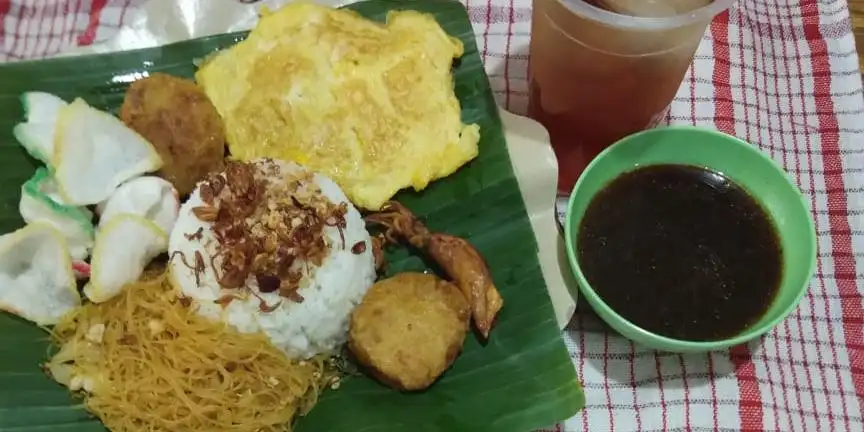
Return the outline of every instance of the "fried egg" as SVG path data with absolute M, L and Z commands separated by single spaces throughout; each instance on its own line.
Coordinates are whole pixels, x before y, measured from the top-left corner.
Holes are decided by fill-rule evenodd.
M 246 40 L 208 59 L 195 76 L 225 121 L 228 145 L 233 157 L 245 161 L 266 157 L 294 161 L 333 179 L 357 206 L 376 211 L 399 190 L 409 186 L 420 191 L 432 181 L 449 175 L 478 155 L 479 126 L 463 124 L 451 72 L 453 61 L 463 54 L 462 42 L 446 33 L 433 16 L 415 11 L 390 11 L 384 24 L 368 20 L 353 11 L 297 2 L 263 16 Z

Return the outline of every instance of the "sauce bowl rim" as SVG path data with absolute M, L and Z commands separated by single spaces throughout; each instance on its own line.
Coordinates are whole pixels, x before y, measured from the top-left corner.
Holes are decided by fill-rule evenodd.
M 739 138 L 714 129 L 694 126 L 677 125 L 651 129 L 632 134 L 619 140 L 605 149 L 589 163 L 570 192 L 564 226 L 565 247 L 571 272 L 575 278 L 581 293 L 601 319 L 623 336 L 644 346 L 667 352 L 692 353 L 712 351 L 724 349 L 751 341 L 771 330 L 788 317 L 798 305 L 808 290 L 816 270 L 818 246 L 814 220 L 805 196 L 793 182 L 786 171 L 781 168 L 773 159 L 753 145 Z M 592 170 L 607 155 L 619 148 L 649 135 L 672 133 L 678 133 L 683 131 L 701 133 L 718 136 L 726 140 L 731 144 L 742 146 L 757 159 L 767 169 L 772 169 L 780 173 L 786 181 L 782 187 L 789 187 L 800 200 L 800 207 L 796 203 L 795 207 L 806 214 L 808 244 L 812 246 L 808 254 L 807 283 L 798 288 L 792 301 L 773 318 L 759 325 L 750 326 L 735 336 L 711 341 L 694 341 L 667 337 L 644 329 L 622 316 L 604 301 L 588 282 L 581 269 L 576 248 L 576 239 L 578 227 L 574 230 L 574 225 L 581 221 L 583 214 L 575 215 L 573 211 L 580 186 L 591 176 Z M 702 167 L 717 172 L 723 171 L 709 166 Z M 768 308 L 773 306 L 778 299 L 779 292 Z M 657 165 L 661 163 L 652 163 L 633 167 Z M 588 198 L 590 203 L 596 192 Z M 753 197 L 761 203 L 759 195 Z M 628 171 L 622 170 L 615 177 Z

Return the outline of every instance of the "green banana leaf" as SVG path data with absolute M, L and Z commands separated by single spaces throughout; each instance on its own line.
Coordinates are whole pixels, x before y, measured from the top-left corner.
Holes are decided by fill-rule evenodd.
M 449 178 L 435 182 L 423 193 L 403 192 L 396 197 L 423 218 L 431 228 L 468 238 L 485 257 L 506 303 L 490 341 L 483 347 L 472 334 L 467 338 L 463 353 L 440 381 L 421 394 L 403 394 L 391 390 L 366 377 L 349 377 L 337 391 L 327 391 L 310 414 L 296 421 L 298 431 L 524 431 L 547 426 L 573 415 L 584 406 L 584 396 L 558 329 L 536 255 L 537 247 L 507 152 L 496 105 L 475 44 L 474 34 L 463 5 L 449 1 L 416 1 L 374 0 L 349 6 L 370 19 L 383 20 L 388 10 L 409 8 L 431 13 L 451 35 L 458 36 L 465 44 L 465 54 L 455 69 L 456 93 L 463 107 L 463 120 L 481 125 L 480 156 Z M 162 47 L 111 54 L 16 63 L 0 66 L 0 233 L 22 226 L 17 211 L 20 187 L 39 165 L 13 140 L 12 125 L 24 118 L 18 97 L 25 91 L 48 91 L 69 100 L 80 96 L 93 106 L 117 112 L 128 84 L 150 72 L 158 71 L 192 78 L 195 60 L 242 40 L 246 33 L 234 33 L 181 42 Z M 64 389 L 46 377 L 39 367 L 49 349 L 45 332 L 11 315 L 0 313 L 0 431 L 90 431 L 105 430 Z M 423 261 L 403 250 L 389 251 L 390 273 L 427 268 Z

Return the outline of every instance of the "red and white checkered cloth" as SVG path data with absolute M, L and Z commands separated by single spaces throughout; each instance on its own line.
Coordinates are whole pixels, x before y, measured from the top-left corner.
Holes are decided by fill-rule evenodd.
M 553 429 L 562 430 L 623 431 L 710 430 L 857 432 L 864 430 L 864 227 L 864 98 L 846 0 L 741 0 L 730 12 L 718 16 L 707 32 L 669 114 L 669 122 L 714 127 L 759 145 L 796 178 L 814 210 L 819 242 L 818 267 L 808 295 L 789 318 L 761 340 L 727 351 L 696 355 L 663 354 L 639 347 L 604 329 L 590 312 L 579 311 L 564 336 L 586 392 L 587 406 L 582 413 Z M 78 44 L 88 44 L 109 38 L 135 6 L 146 0 L 0 0 L 0 62 L 48 56 Z M 524 112 L 527 98 L 526 68 L 531 12 L 530 0 L 465 0 L 492 85 L 501 104 L 518 113 Z

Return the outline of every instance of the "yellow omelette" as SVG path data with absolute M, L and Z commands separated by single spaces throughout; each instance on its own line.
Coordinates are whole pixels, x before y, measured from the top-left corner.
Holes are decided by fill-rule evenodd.
M 207 60 L 195 76 L 223 118 L 231 156 L 244 161 L 265 157 L 295 161 L 336 181 L 355 205 L 374 211 L 401 189 L 410 186 L 419 191 L 435 180 L 449 175 L 478 155 L 479 126 L 462 124 L 460 105 L 453 91 L 452 62 L 463 54 L 463 43 L 447 34 L 431 15 L 410 11 L 395 11 L 387 14 L 386 25 L 368 20 L 354 12 L 306 3 L 294 3 L 274 12 L 264 14 L 247 39 Z

